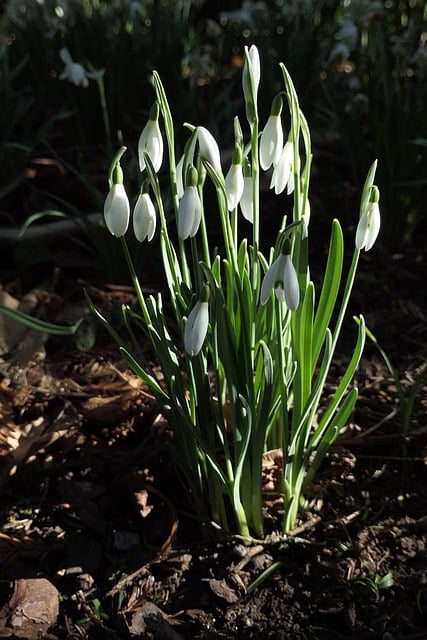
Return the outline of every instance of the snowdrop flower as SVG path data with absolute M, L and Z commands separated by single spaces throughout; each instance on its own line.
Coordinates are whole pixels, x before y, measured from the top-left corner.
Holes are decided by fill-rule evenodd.
M 203 290 L 200 298 L 191 311 L 185 324 L 184 337 L 184 343 L 185 351 L 191 356 L 196 356 L 200 351 L 206 337 L 209 321 L 209 306 L 208 302 L 209 294 L 209 290 L 206 285 Z
M 139 242 L 143 242 L 146 238 L 150 242 L 153 238 L 156 227 L 156 211 L 148 191 L 146 191 L 144 186 L 135 205 L 133 213 L 133 227 L 135 236 Z
M 189 237 L 194 237 L 198 230 L 201 219 L 202 207 L 197 187 L 198 175 L 197 170 L 192 166 L 190 166 L 187 173 L 186 187 L 183 195 L 179 203 L 178 214 L 178 234 L 181 239 L 185 240 Z
M 229 211 L 235 210 L 240 201 L 242 196 L 244 185 L 243 171 L 241 162 L 242 160 L 242 154 L 240 148 L 236 147 L 233 153 L 232 163 L 225 179 L 225 187 L 227 199 L 227 206 Z
M 260 61 L 258 49 L 254 44 L 249 48 L 245 46 L 245 60 L 243 69 L 242 80 L 243 90 L 245 99 L 246 107 L 250 107 L 247 111 L 247 116 L 249 121 L 252 121 L 255 113 L 255 109 L 257 102 L 257 96 L 260 79 Z
M 293 165 L 293 159 L 294 151 L 293 144 L 289 139 L 285 144 L 278 162 L 274 167 L 270 185 L 270 188 L 274 188 L 276 194 L 281 194 L 286 187 L 288 195 L 292 193 L 294 188 Z
M 155 102 L 150 109 L 149 119 L 140 136 L 138 146 L 138 151 L 140 170 L 143 171 L 146 165 L 144 155 L 145 152 L 149 157 L 153 165 L 155 172 L 158 172 L 161 166 L 163 158 L 163 140 L 158 122 L 159 114 L 159 106 L 158 102 Z
M 305 239 L 308 235 L 308 228 L 310 220 L 311 212 L 311 207 L 309 201 L 307 197 L 305 205 L 304 212 L 301 218 L 302 228 L 302 238 Z
M 253 198 L 253 186 L 252 182 L 251 169 L 247 159 L 243 168 L 243 190 L 241 198 L 239 203 L 242 214 L 245 219 L 251 223 L 253 223 L 253 209 L 254 205 Z
M 197 136 L 199 144 L 199 148 L 201 157 L 210 163 L 216 171 L 220 172 L 222 171 L 221 166 L 220 154 L 219 149 L 214 137 L 212 135 L 204 126 L 197 126 Z
M 59 55 L 65 66 L 65 67 L 59 78 L 61 79 L 65 79 L 77 86 L 87 87 L 89 83 L 89 79 L 96 79 L 100 77 L 104 74 L 104 69 L 89 72 L 79 63 L 74 62 L 67 48 L 63 48 L 59 51 Z
M 379 191 L 376 186 L 372 186 L 369 201 L 359 220 L 356 233 L 355 243 L 357 250 L 365 249 L 365 251 L 369 251 L 375 242 L 379 232 L 381 220 L 380 221 L 379 198 Z
M 106 225 L 111 234 L 117 237 L 123 236 L 126 232 L 128 227 L 130 216 L 130 205 L 123 183 L 123 174 L 120 166 L 117 165 L 114 171 L 114 182 L 106 198 L 104 206 L 104 217 Z
M 266 273 L 262 283 L 260 295 L 260 301 L 262 305 L 266 304 L 273 290 L 277 299 L 281 302 L 285 302 L 289 309 L 293 312 L 298 307 L 300 294 L 298 281 L 296 272 L 290 255 L 286 253 L 280 253 L 279 257 L 274 261 Z
M 283 148 L 283 131 L 281 122 L 282 98 L 278 94 L 274 99 L 272 105 L 271 112 L 260 138 L 260 165 L 263 170 L 269 169 L 271 165 L 275 166 L 278 164 Z

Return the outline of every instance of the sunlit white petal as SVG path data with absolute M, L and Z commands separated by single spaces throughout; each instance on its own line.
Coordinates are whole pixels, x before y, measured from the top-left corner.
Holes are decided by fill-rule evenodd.
M 279 161 L 283 148 L 283 131 L 281 121 L 281 117 L 278 115 L 270 115 L 262 132 L 260 140 L 260 165 L 263 170 L 268 170 L 272 165 L 276 166 Z
M 364 212 L 360 218 L 357 228 L 355 242 L 356 248 L 360 250 L 364 248 L 366 252 L 369 251 L 375 242 L 379 232 L 381 223 L 379 206 L 378 202 L 369 202 Z
M 145 152 L 149 157 L 153 165 L 155 171 L 158 172 L 161 166 L 163 158 L 163 140 L 158 121 L 149 120 L 143 130 L 140 136 L 138 146 L 138 153 L 140 170 L 143 171 L 146 165 L 144 155 Z
M 227 200 L 227 205 L 229 212 L 235 209 L 239 203 L 242 196 L 244 185 L 243 172 L 241 164 L 232 164 L 225 178 L 225 185 Z
M 252 178 L 249 176 L 243 178 L 244 185 L 243 188 L 242 196 L 239 203 L 242 214 L 247 221 L 253 223 L 253 205 L 254 207 L 253 198 L 253 191 Z
M 298 307 L 300 294 L 298 281 L 296 272 L 291 259 L 290 255 L 281 254 L 272 264 L 265 275 L 261 286 L 260 301 L 262 305 L 266 304 L 273 290 L 278 301 L 285 302 L 289 309 L 293 311 Z
M 181 199 L 179 204 L 178 215 L 178 234 L 181 239 L 184 240 L 195 235 L 199 227 L 201 219 L 201 203 L 197 188 L 194 186 L 187 186 Z
M 128 227 L 130 216 L 130 207 L 128 198 L 123 184 L 114 184 L 107 195 L 104 206 L 104 217 L 106 225 L 111 234 L 118 237 L 123 236 L 126 232 Z
M 203 345 L 207 332 L 209 321 L 209 306 L 208 302 L 198 301 L 190 313 L 185 325 L 184 336 L 184 346 L 187 353 L 192 356 L 198 355 Z
M 287 141 L 284 146 L 278 163 L 274 167 L 271 181 L 270 188 L 274 188 L 276 194 L 282 193 L 288 184 L 291 179 L 291 188 L 293 185 L 293 177 L 292 173 L 293 157 L 293 142 Z
M 139 242 L 143 242 L 146 238 L 150 242 L 154 236 L 156 225 L 156 215 L 155 208 L 149 194 L 147 193 L 141 193 L 139 196 L 134 209 L 133 216 L 133 225 L 135 236 Z
M 197 134 L 201 156 L 206 160 L 219 172 L 221 172 L 221 164 L 219 148 L 212 134 L 203 126 L 199 126 L 197 129 Z

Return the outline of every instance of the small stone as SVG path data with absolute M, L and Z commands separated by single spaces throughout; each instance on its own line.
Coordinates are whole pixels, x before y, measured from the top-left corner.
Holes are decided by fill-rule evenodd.
M 15 581 L 13 594 L 8 604 L 8 613 L 6 627 L 12 628 L 14 637 L 23 638 L 30 640 L 42 638 L 56 621 L 59 613 L 59 594 L 56 588 L 47 580 L 43 578 L 36 579 L 20 579 Z

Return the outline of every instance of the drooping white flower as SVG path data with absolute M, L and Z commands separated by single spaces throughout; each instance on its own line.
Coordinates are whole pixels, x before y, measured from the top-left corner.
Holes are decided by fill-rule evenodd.
M 225 187 L 227 199 L 227 205 L 229 212 L 235 209 L 239 203 L 242 196 L 244 185 L 242 164 L 241 163 L 241 159 L 242 155 L 240 150 L 237 146 L 233 153 L 233 160 L 225 179 Z
M 209 162 L 213 166 L 216 171 L 220 172 L 222 171 L 221 167 L 220 152 L 216 141 L 212 134 L 203 126 L 197 126 L 197 135 L 201 157 Z
M 265 305 L 273 291 L 279 301 L 285 302 L 289 309 L 293 311 L 299 306 L 300 291 L 296 271 L 292 262 L 291 255 L 280 253 L 279 257 L 274 261 L 266 273 L 261 286 L 260 299 L 261 304 Z
M 106 198 L 104 206 L 104 217 L 106 225 L 111 234 L 117 237 L 123 236 L 126 232 L 128 227 L 130 216 L 130 205 L 123 183 L 117 183 L 113 184 Z
M 186 322 L 184 332 L 184 343 L 185 351 L 191 356 L 196 356 L 200 351 L 206 338 L 209 321 L 209 305 L 208 301 L 209 291 L 206 286 L 200 298 L 191 311 Z
M 178 234 L 181 239 L 185 240 L 189 237 L 194 237 L 198 230 L 201 219 L 201 203 L 197 187 L 190 185 L 185 188 L 183 196 L 179 202 L 178 215 Z
M 96 79 L 100 77 L 104 74 L 105 70 L 103 69 L 92 71 L 87 71 L 81 63 L 74 62 L 67 48 L 63 47 L 59 52 L 59 55 L 65 66 L 63 71 L 58 78 L 67 80 L 73 84 L 85 88 L 89 85 L 89 79 Z
M 270 185 L 270 188 L 274 188 L 276 194 L 282 193 L 286 187 L 288 195 L 292 193 L 294 188 L 293 165 L 293 157 L 294 151 L 292 142 L 289 139 L 285 144 L 278 162 L 274 167 Z
M 245 47 L 245 58 L 242 77 L 242 83 L 245 100 L 246 105 L 252 105 L 254 108 L 257 103 L 257 96 L 260 80 L 260 59 L 258 50 L 256 46 L 252 44 L 251 48 Z M 252 114 L 248 113 L 248 119 L 251 120 L 250 115 Z
M 379 205 L 379 191 L 377 187 L 373 185 L 372 189 L 370 199 L 359 220 L 356 232 L 355 245 L 358 250 L 365 249 L 365 251 L 369 251 L 375 242 L 379 232 L 381 223 Z
M 273 102 L 271 112 L 266 124 L 262 132 L 260 140 L 260 165 L 263 170 L 269 169 L 272 165 L 275 166 L 278 164 L 283 148 L 283 132 L 281 120 L 282 100 L 281 96 L 277 95 Z
M 156 227 L 156 214 L 155 207 L 148 192 L 141 192 L 135 205 L 133 213 L 133 227 L 135 236 L 139 242 L 143 242 L 146 238 L 150 242 L 153 238 Z
M 159 113 L 159 106 L 157 102 L 155 102 L 150 109 L 149 119 L 140 136 L 138 146 L 138 152 L 140 171 L 144 170 L 146 165 L 144 155 L 145 152 L 149 157 L 153 165 L 154 170 L 158 172 L 161 166 L 163 158 L 163 140 L 158 121 Z
M 251 223 L 253 223 L 253 208 L 254 204 L 253 199 L 253 192 L 252 177 L 249 175 L 243 177 L 243 190 L 241 198 L 239 203 L 242 214 L 245 219 Z

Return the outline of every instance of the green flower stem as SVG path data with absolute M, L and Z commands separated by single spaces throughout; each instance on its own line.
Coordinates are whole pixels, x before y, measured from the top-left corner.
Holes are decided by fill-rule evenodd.
M 138 277 L 135 270 L 132 258 L 129 251 L 124 235 L 120 237 L 122 246 L 128 266 L 131 276 L 133 285 L 137 295 L 138 300 L 145 322 L 148 327 L 152 325 L 151 318 L 146 304 L 144 295 L 141 288 Z

